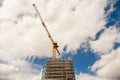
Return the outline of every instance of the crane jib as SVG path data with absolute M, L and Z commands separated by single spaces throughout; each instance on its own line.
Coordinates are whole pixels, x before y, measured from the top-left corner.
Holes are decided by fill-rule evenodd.
M 53 50 L 55 49 L 60 56 L 60 52 L 59 52 L 57 43 L 55 43 L 47 28 L 39 12 L 35 4 L 33 4 L 33 6 L 36 11 L 41 22 L 47 33 L 49 38 L 50 38 L 51 41 L 53 45 Z M 54 50 L 53 52 L 53 56 L 52 59 L 55 60 L 56 54 Z

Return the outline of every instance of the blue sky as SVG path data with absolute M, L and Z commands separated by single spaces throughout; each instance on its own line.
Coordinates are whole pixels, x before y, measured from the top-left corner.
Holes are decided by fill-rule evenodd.
M 119 16 L 120 10 L 119 11 L 120 7 L 120 4 L 119 6 L 120 2 L 119 0 L 118 0 L 116 4 L 114 4 L 114 6 L 115 10 L 108 16 L 108 21 L 106 25 L 106 27 L 108 27 L 116 24 L 118 27 L 119 28 L 120 14 Z M 117 22 L 119 23 L 116 23 Z
M 59 48 L 61 52 L 61 56 L 59 57 L 57 56 L 58 59 L 73 59 L 74 67 L 76 75 L 76 80 L 120 80 L 120 72 L 118 72 L 120 68 L 120 11 L 120 0 L 90 0 L 92 1 L 86 0 L 62 0 L 64 1 L 58 0 L 39 0 L 41 1 L 33 0 L 11 0 L 11 2 L 8 0 L 0 0 L 0 40 L 1 38 L 0 45 L 0 80 L 40 80 L 42 76 L 42 69 L 44 68 L 46 61 L 51 60 L 52 45 L 36 14 L 35 10 L 33 9 L 32 5 L 34 2 L 37 6 L 54 40 L 58 42 Z M 110 68 L 114 66 L 114 68 Z

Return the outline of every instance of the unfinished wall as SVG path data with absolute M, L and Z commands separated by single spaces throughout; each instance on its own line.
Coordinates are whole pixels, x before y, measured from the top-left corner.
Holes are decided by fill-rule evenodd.
M 54 61 L 47 61 L 46 65 L 45 78 L 47 80 L 75 80 L 75 77 L 73 64 L 71 60 L 56 60 Z

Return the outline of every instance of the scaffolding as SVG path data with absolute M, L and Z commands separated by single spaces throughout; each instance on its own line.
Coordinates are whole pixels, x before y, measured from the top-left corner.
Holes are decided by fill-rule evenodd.
M 75 80 L 74 66 L 73 65 L 72 60 L 56 60 L 54 61 L 47 61 L 45 71 L 44 69 L 44 73 L 45 75 L 44 74 L 45 80 Z

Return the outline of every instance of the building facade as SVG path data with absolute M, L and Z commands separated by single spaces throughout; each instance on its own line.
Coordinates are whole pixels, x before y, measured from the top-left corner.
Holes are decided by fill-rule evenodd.
M 72 60 L 56 60 L 54 61 L 47 61 L 45 70 L 45 74 L 44 77 L 45 75 L 45 80 L 75 80 L 75 76 L 73 63 Z

